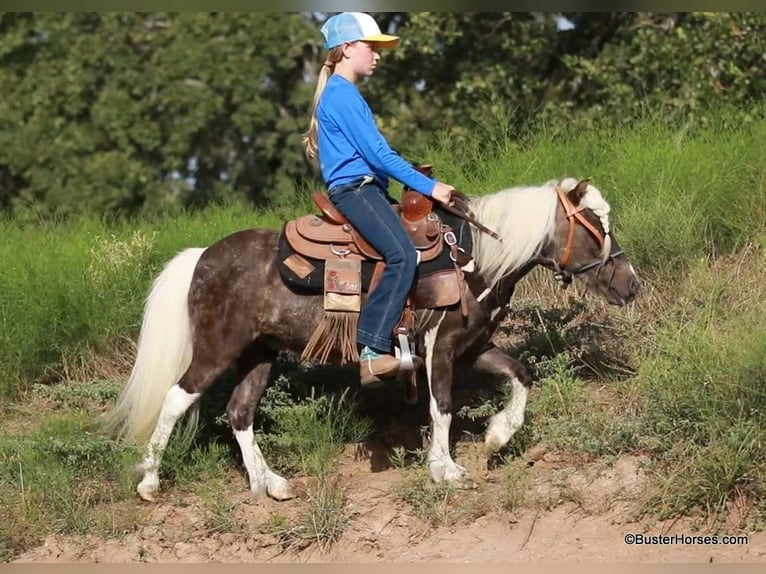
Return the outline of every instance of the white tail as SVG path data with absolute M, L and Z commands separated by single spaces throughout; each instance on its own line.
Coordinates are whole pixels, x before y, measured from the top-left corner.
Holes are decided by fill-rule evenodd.
M 154 282 L 146 300 L 135 361 L 129 380 L 118 398 L 114 408 L 108 415 L 106 426 L 108 431 L 122 438 L 145 444 L 153 432 L 164 400 L 169 389 L 178 382 L 189 366 L 192 356 L 192 336 L 187 305 L 187 298 L 196 265 L 203 252 L 204 248 L 189 248 L 182 251 L 169 261 Z M 189 430 L 196 426 L 198 411 L 195 407 L 189 414 Z

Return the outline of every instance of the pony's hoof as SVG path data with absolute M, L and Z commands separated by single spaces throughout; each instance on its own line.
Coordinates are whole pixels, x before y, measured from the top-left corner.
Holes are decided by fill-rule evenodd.
M 159 481 L 154 479 L 150 477 L 150 478 L 142 480 L 137 487 L 137 492 L 143 500 L 151 502 L 155 501 L 155 495 L 159 488 Z
M 262 481 L 257 484 L 251 486 L 250 490 L 253 497 L 258 498 L 264 498 L 269 497 L 278 501 L 284 501 L 292 499 L 297 496 L 287 480 L 279 476 L 275 476 L 266 481 Z
M 451 485 L 460 490 L 475 490 L 478 488 L 478 484 L 472 479 L 468 477 L 461 477 L 461 478 L 450 483 Z
M 292 499 L 297 497 L 295 492 L 288 482 L 280 477 L 280 479 L 274 481 L 269 487 L 268 492 L 269 496 L 278 501 L 284 501 Z
M 430 472 L 432 479 L 435 483 L 444 483 L 453 486 L 459 486 L 463 481 L 468 480 L 467 476 L 467 472 L 465 468 L 450 461 L 450 463 L 436 462 L 430 464 Z
M 507 440 L 503 437 L 499 436 L 498 433 L 488 433 L 485 438 L 484 445 L 485 450 L 490 454 L 493 454 L 501 450 L 509 441 L 509 439 Z
M 148 502 L 155 502 L 155 496 L 156 490 L 142 489 L 141 487 L 137 487 L 137 492 L 140 498 Z
M 500 413 L 491 418 L 486 432 L 484 444 L 485 444 L 485 449 L 492 453 L 500 450 L 509 442 L 512 437 L 513 433 L 509 428 L 505 413 Z
M 268 493 L 273 499 L 280 502 L 287 501 L 293 499 L 297 496 L 291 488 L 284 490 L 276 491 Z

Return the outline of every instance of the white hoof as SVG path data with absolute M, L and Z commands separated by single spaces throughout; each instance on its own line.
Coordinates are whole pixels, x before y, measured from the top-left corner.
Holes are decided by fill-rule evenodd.
M 155 495 L 159 488 L 159 479 L 157 475 L 146 476 L 137 487 L 137 492 L 142 499 L 151 502 L 155 500 Z
M 439 483 L 444 482 L 452 484 L 453 483 L 458 483 L 465 477 L 467 473 L 466 469 L 458 465 L 452 460 L 446 461 L 435 461 L 430 463 L 429 466 L 431 476 L 434 482 Z
M 289 500 L 296 497 L 295 493 L 287 480 L 277 474 L 271 473 L 270 475 L 262 477 L 258 482 L 251 484 L 250 490 L 253 496 L 257 498 L 263 498 L 268 496 L 278 501 L 282 501 Z
M 513 435 L 504 417 L 497 415 L 491 419 L 491 420 L 485 436 L 485 447 L 492 451 L 496 451 L 507 445 Z
M 268 495 L 278 501 L 284 501 L 292 499 L 297 496 L 287 480 L 282 477 L 275 474 L 273 474 L 269 477 L 268 488 Z

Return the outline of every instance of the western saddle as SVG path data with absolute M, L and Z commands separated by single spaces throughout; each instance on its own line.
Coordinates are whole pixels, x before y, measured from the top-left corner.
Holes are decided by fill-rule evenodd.
M 331 201 L 325 191 L 313 192 L 312 199 L 320 214 L 308 214 L 287 222 L 284 228 L 284 237 L 294 253 L 283 263 L 299 276 L 306 276 L 316 268 L 310 259 L 324 262 L 324 318 L 313 334 L 302 354 L 302 359 L 318 359 L 324 363 L 334 349 L 340 349 L 342 362 L 358 360 L 356 341 L 356 327 L 362 300 L 361 262 L 368 261 L 375 265 L 367 294 L 376 288 L 385 266 L 383 258 L 347 220 Z M 433 210 L 433 200 L 411 189 L 405 189 L 399 204 L 392 205 L 417 250 L 419 264 L 434 260 L 443 254 L 445 243 L 450 251 L 451 267 L 420 276 L 411 290 L 400 320 L 393 334 L 398 343 L 395 353 L 400 357 L 403 372 L 414 371 L 414 347 L 410 338 L 414 328 L 416 308 L 432 308 L 448 306 L 460 302 L 463 314 L 467 316 L 467 306 L 464 296 L 464 280 L 460 262 L 465 262 L 466 256 L 460 253 L 455 234 Z M 416 392 L 413 375 L 408 395 L 409 401 Z M 431 166 L 419 166 L 420 171 L 430 174 Z
M 325 192 L 315 192 L 312 196 L 315 205 L 322 215 L 309 214 L 287 223 L 285 230 L 287 240 L 297 252 L 309 257 L 322 260 L 341 258 L 382 261 L 382 257 L 345 218 L 332 203 Z M 441 222 L 437 214 L 431 211 L 431 200 L 415 191 L 405 191 L 401 205 L 392 205 L 393 209 L 399 213 L 401 222 L 420 254 L 420 262 L 429 261 L 439 256 L 443 249 Z

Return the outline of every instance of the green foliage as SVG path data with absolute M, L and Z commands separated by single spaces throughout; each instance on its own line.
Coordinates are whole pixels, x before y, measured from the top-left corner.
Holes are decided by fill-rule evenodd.
M 4 203 L 29 216 L 77 212 L 114 213 L 159 212 L 175 205 L 203 205 L 211 199 L 238 197 L 264 202 L 294 193 L 295 184 L 307 169 L 299 148 L 312 90 L 303 79 L 306 51 L 311 52 L 314 25 L 304 15 L 284 13 L 180 13 L 5 13 L 0 20 L 0 82 L 5 87 L 0 109 L 0 191 Z
M 606 118 L 613 123 L 629 122 L 643 114 L 646 108 L 660 111 L 668 122 L 675 123 L 691 116 L 702 122 L 712 121 L 721 107 L 735 106 L 741 111 L 740 120 L 750 118 L 750 107 L 762 99 L 766 84 L 765 42 L 766 18 L 762 13 L 640 13 L 568 14 L 577 28 L 562 35 L 569 48 L 563 51 L 562 62 L 565 68 L 564 106 L 559 107 L 555 101 L 547 104 L 548 111 L 556 118 L 571 114 L 585 126 Z
M 267 422 L 262 423 L 266 428 L 258 433 L 257 440 L 275 468 L 288 473 L 302 472 L 309 475 L 326 475 L 333 467 L 347 442 L 360 443 L 372 432 L 370 420 L 359 418 L 355 412 L 355 402 L 345 391 L 338 396 L 328 395 L 314 396 L 314 388 L 310 396 L 296 400 L 290 394 L 288 388 L 289 382 L 285 377 L 281 377 L 268 388 L 261 411 Z
M 89 411 L 72 410 L 44 421 L 38 429 L 28 435 L 4 435 L 0 442 L 0 505 L 4 510 L 4 518 L 0 525 L 0 559 L 8 558 L 17 551 L 35 543 L 48 532 L 64 533 L 83 533 L 96 530 L 105 531 L 115 535 L 130 527 L 133 517 L 122 514 L 117 517 L 108 511 L 109 506 L 124 499 L 132 494 L 132 475 L 130 468 L 136 459 L 137 453 L 113 442 L 99 433 L 98 424 Z
M 402 38 L 398 48 L 385 54 L 379 69 L 369 83 L 369 94 L 372 107 L 382 115 L 381 126 L 394 133 L 404 149 L 412 150 L 413 142 L 426 142 L 435 130 L 448 129 L 451 136 L 469 140 L 476 120 L 486 111 L 494 113 L 505 109 L 519 113 L 511 122 L 512 129 L 546 97 L 547 82 L 541 81 L 551 73 L 555 59 L 557 35 L 553 14 L 493 13 L 428 13 L 376 14 L 384 25 L 391 23 Z
M 180 249 L 195 245 L 206 246 L 232 232 L 249 227 L 276 227 L 280 218 L 272 213 L 253 214 L 243 211 L 235 206 L 218 206 L 201 213 L 168 216 L 138 225 L 118 224 L 86 217 L 34 226 L 12 221 L 0 222 L 0 231 L 5 239 L 0 246 L 0 320 L 4 326 L 0 334 L 0 396 L 11 395 L 29 382 L 46 378 L 59 379 L 93 353 L 104 354 L 113 351 L 125 353 L 126 339 L 136 339 L 140 325 L 143 301 L 153 279 L 167 260 Z
M 682 125 L 689 116 L 701 122 L 711 122 L 723 107 L 733 109 L 732 122 L 752 121 L 752 106 L 763 98 L 766 64 L 763 59 L 766 18 L 762 13 L 564 13 L 576 26 L 571 30 L 558 31 L 555 13 L 433 13 L 382 13 L 375 16 L 402 36 L 400 47 L 385 55 L 377 74 L 365 86 L 374 108 L 382 115 L 381 125 L 392 133 L 397 144 L 408 152 L 433 139 L 433 132 L 448 128 L 450 137 L 468 145 L 482 137 L 475 132 L 503 112 L 500 128 L 516 139 L 546 123 L 550 125 L 574 125 L 584 128 L 624 125 L 651 113 L 661 114 L 667 122 Z
M 307 127 L 317 73 L 324 58 L 319 18 L 314 13 L 41 13 L 0 14 L 0 82 L 5 87 L 0 108 L 0 208 L 30 221 L 85 211 L 108 216 L 149 215 L 232 200 L 261 205 L 300 202 L 308 190 L 319 186 L 316 168 L 305 160 L 300 140 Z M 690 118 L 701 125 L 710 124 L 727 107 L 732 125 L 755 120 L 753 109 L 764 93 L 766 18 L 762 13 L 566 13 L 575 30 L 559 30 L 555 13 L 392 13 L 375 13 L 382 26 L 403 36 L 399 48 L 385 54 L 376 75 L 359 85 L 376 113 L 380 129 L 411 160 L 434 163 L 425 153 L 443 133 L 460 146 L 492 151 L 496 140 L 485 135 L 487 125 L 510 141 L 522 141 L 548 125 L 588 128 L 629 124 L 651 112 L 678 128 Z

